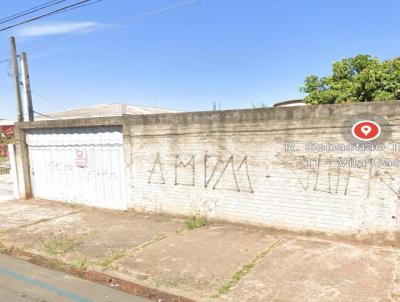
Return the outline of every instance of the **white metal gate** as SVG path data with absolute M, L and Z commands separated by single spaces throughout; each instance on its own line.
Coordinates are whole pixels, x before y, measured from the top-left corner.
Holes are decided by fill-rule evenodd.
M 127 203 L 124 192 L 124 163 L 122 127 L 112 126 L 110 127 L 68 128 L 50 129 L 32 129 L 27 131 L 27 141 L 29 153 L 32 190 L 34 197 L 82 204 L 98 207 L 127 210 Z

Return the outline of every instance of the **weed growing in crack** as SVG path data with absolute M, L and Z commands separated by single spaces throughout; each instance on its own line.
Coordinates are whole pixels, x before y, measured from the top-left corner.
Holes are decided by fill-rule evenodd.
M 70 264 L 73 268 L 83 269 L 87 269 L 89 265 L 89 261 L 86 259 L 75 259 L 77 260 L 73 260 Z
M 174 287 L 179 284 L 179 280 L 177 277 L 173 276 L 161 276 L 163 277 L 159 277 L 154 280 L 154 284 L 157 288 L 162 286 L 165 287 Z
M 99 261 L 99 264 L 103 269 L 108 270 L 112 269 L 114 268 L 113 263 L 117 260 L 125 256 L 126 252 L 122 250 L 115 250 L 117 251 L 112 251 L 112 253 Z
M 7 249 L 5 245 L 1 242 L 0 243 L 0 254 L 2 254 L 6 253 Z
M 193 217 L 188 218 L 185 222 L 185 224 L 186 228 L 190 230 L 206 226 L 207 224 L 207 220 L 203 217 L 191 216 Z

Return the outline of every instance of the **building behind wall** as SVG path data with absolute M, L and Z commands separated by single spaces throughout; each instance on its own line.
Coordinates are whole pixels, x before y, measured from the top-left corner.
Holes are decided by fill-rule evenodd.
M 0 119 L 0 157 L 5 158 L 9 157 L 8 156 L 7 149 L 7 144 L 13 142 L 14 132 L 14 122 L 8 120 Z
M 101 104 L 89 106 L 70 109 L 63 110 L 63 111 L 40 114 L 41 113 L 36 114 L 35 120 L 47 120 L 70 119 L 86 118 L 107 117 L 129 115 L 155 114 L 162 113 L 169 113 L 178 112 L 178 111 L 169 109 L 154 107 L 132 105 L 128 104 L 114 103 L 108 103 L 106 104 Z

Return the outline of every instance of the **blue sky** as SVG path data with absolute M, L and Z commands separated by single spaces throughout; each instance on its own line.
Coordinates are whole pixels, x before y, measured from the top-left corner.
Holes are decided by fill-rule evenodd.
M 41 112 L 53 112 L 62 109 L 111 102 L 163 107 L 188 111 L 211 110 L 214 101 L 221 104 L 222 109 L 246 108 L 261 104 L 270 105 L 278 101 L 302 97 L 299 88 L 308 74 L 324 75 L 329 73 L 331 63 L 342 58 L 359 54 L 369 54 L 385 59 L 400 55 L 400 27 L 398 23 L 400 4 L 399 0 L 354 0 L 350 1 L 290 0 L 271 1 L 263 0 L 199 0 L 177 8 L 136 19 L 135 16 L 182 2 L 178 0 L 150 0 L 144 1 L 106 0 L 88 7 L 43 19 L 0 34 L 0 60 L 9 56 L 8 39 L 11 33 L 16 36 L 19 51 L 26 51 L 28 55 L 35 110 Z M 0 68 L 0 117 L 12 118 L 14 114 L 14 98 L 8 63 L 1 63 Z M 0 18 L 45 2 L 44 0 L 30 0 L 18 1 L 0 0 Z M 130 18 L 130 21 L 115 23 L 117 21 Z

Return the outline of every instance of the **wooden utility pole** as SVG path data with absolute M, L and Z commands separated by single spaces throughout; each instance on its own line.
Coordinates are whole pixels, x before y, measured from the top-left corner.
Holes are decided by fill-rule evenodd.
M 27 121 L 33 121 L 34 119 L 31 90 L 28 65 L 27 58 L 27 56 L 25 52 L 23 52 L 22 51 L 20 60 L 21 64 L 21 73 L 23 88 L 23 106 L 24 120 Z
M 23 121 L 22 109 L 21 102 L 21 93 L 20 88 L 19 71 L 17 55 L 16 44 L 15 39 L 14 37 L 10 37 L 10 41 L 11 59 L 13 70 L 13 77 L 15 90 L 16 98 L 16 112 L 17 122 L 19 122 Z

